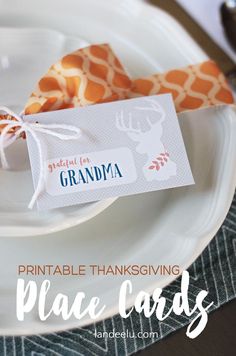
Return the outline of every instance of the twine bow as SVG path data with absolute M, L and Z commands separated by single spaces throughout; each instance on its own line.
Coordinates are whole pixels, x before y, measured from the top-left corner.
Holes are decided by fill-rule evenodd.
M 82 133 L 80 128 L 71 125 L 61 124 L 42 124 L 35 122 L 30 122 L 24 121 L 23 115 L 19 115 L 15 113 L 8 108 L 0 105 L 0 111 L 2 111 L 10 117 L 15 119 L 4 119 L 0 121 L 0 126 L 4 125 L 4 127 L 1 131 L 0 140 L 0 157 L 3 169 L 9 169 L 9 165 L 6 156 L 5 151 L 5 147 L 10 145 L 19 137 L 24 133 L 30 133 L 36 144 L 38 149 L 39 156 L 40 172 L 39 177 L 35 191 L 28 206 L 29 209 L 32 209 L 38 197 L 43 190 L 44 182 L 44 163 L 42 145 L 37 133 L 42 133 L 51 136 L 55 137 L 63 141 L 72 140 L 76 140 L 80 138 Z M 72 132 L 69 134 L 64 134 L 56 130 L 62 130 Z M 13 134 L 8 134 L 13 130 L 11 129 L 15 129 Z

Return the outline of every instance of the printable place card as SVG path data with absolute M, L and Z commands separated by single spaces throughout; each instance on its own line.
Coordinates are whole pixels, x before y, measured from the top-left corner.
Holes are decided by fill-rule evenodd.
M 41 158 L 40 158 L 37 142 L 31 133 L 27 133 L 27 141 L 34 184 L 36 188 L 40 174 L 40 166 L 39 161 L 43 159 L 43 183 L 42 190 L 37 200 L 38 209 L 48 209 L 96 201 L 112 197 L 117 197 L 193 184 L 193 179 L 172 98 L 170 94 L 144 97 L 95 105 L 79 108 L 69 109 L 24 116 L 23 119 L 28 122 L 36 122 L 44 125 L 60 124 L 76 126 L 81 129 L 82 135 L 75 140 L 62 140 L 57 137 L 41 132 L 37 132 L 37 139 L 41 146 Z M 57 131 L 63 134 L 63 129 Z

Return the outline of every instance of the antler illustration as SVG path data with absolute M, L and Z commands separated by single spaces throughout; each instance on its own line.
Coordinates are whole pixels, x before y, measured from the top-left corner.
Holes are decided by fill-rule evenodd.
M 132 115 L 130 112 L 128 116 L 128 121 L 126 125 L 124 118 L 124 114 L 122 110 L 119 115 L 119 113 L 116 113 L 116 127 L 121 131 L 128 132 L 126 133 L 133 132 L 141 134 L 142 132 L 140 127 L 140 123 L 138 121 L 137 125 L 137 128 L 134 128 L 132 125 Z
M 157 112 L 162 115 L 158 121 L 160 123 L 162 123 L 164 121 L 165 117 L 166 114 L 161 105 L 154 100 L 152 99 L 147 99 L 145 100 L 151 104 L 151 106 L 145 107 L 136 107 L 137 110 L 141 110 L 148 111 Z M 149 116 L 147 116 L 146 120 L 150 127 L 154 126 L 155 125 L 151 123 Z

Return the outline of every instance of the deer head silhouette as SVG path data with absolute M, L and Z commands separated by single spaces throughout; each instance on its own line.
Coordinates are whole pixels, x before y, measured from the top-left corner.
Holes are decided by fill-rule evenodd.
M 145 121 L 147 129 L 144 132 L 141 128 L 140 120 L 134 125 L 133 120 L 133 116 L 130 112 L 127 119 L 124 116 L 124 112 L 122 111 L 116 114 L 116 127 L 121 131 L 125 132 L 131 140 L 137 142 L 136 151 L 141 154 L 147 154 L 148 158 L 143 170 L 147 180 L 157 179 L 162 180 L 168 179 L 172 175 L 176 175 L 176 164 L 169 159 L 169 155 L 166 151 L 161 139 L 163 132 L 162 124 L 166 116 L 165 112 L 159 103 L 152 99 L 145 99 L 148 105 L 143 107 L 137 107 L 134 109 L 146 112 Z M 156 172 L 159 168 L 154 171 L 149 170 L 160 166 L 160 172 Z M 156 162 L 156 166 L 152 166 L 152 162 Z M 159 155 L 158 161 L 155 161 Z M 153 117 L 151 120 L 151 113 Z M 155 122 L 152 120 L 155 119 Z
M 153 154 L 154 151 L 158 151 L 162 152 L 164 150 L 164 146 L 161 142 L 161 138 L 163 133 L 162 124 L 165 119 L 165 113 L 162 107 L 154 100 L 147 100 L 148 106 L 146 107 L 137 107 L 134 109 L 144 111 L 148 113 L 145 118 L 145 121 L 147 129 L 145 132 L 141 128 L 140 122 L 137 122 L 136 127 L 134 126 L 133 121 L 133 117 L 131 113 L 128 114 L 128 120 L 124 118 L 124 112 L 122 111 L 116 114 L 116 127 L 121 131 L 125 132 L 133 141 L 138 142 L 136 149 L 137 153 L 143 154 L 151 152 Z M 150 113 L 155 113 L 155 123 L 150 118 Z M 156 114 L 160 115 L 156 119 Z

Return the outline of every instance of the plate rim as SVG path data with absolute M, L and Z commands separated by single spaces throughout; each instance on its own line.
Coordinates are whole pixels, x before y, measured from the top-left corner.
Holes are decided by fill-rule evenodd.
M 213 230 L 213 228 L 204 235 L 204 243 L 196 249 L 195 256 L 191 255 L 191 261 L 186 264 L 185 268 L 189 267 L 189 266 L 199 255 L 207 245 L 214 236 L 218 230 L 226 216 L 231 203 L 232 199 L 234 195 L 236 179 L 236 166 L 232 175 L 232 184 L 230 188 L 230 191 L 227 197 L 226 206 L 224 213 L 218 220 L 217 224 L 215 226 Z M 77 326 L 76 325 L 65 327 L 63 324 L 63 328 L 57 328 L 59 329 L 54 328 L 49 331 L 40 331 L 35 332 L 42 334 L 52 332 L 58 332 L 78 327 L 90 325 L 92 323 L 91 319 L 89 323 L 82 323 Z M 115 308 L 106 313 L 104 313 L 102 317 L 97 319 L 96 322 L 103 320 L 116 314 Z M 0 328 L 0 335 L 12 335 L 16 336 L 19 335 L 35 335 L 35 333 L 18 333 L 11 330 L 11 332 L 4 334 Z M 149 4 L 143 3 L 142 6 L 146 7 L 146 6 L 150 7 L 150 10 L 161 11 L 161 10 Z M 170 19 L 175 22 L 177 21 L 169 15 L 165 14 Z M 158 286 L 152 285 L 149 290 L 152 290 Z M 186 33 L 186 32 L 179 23 L 178 26 L 179 27 Z M 173 278 L 167 285 L 177 278 L 174 276 Z M 130 305 L 130 301 L 126 304 Z M 192 39 L 190 40 L 196 44 Z M 131 305 L 133 304 L 131 301 Z M 117 0 L 114 1 L 118 2 Z

